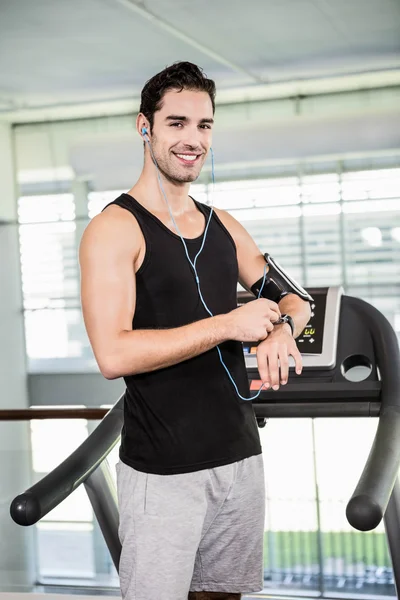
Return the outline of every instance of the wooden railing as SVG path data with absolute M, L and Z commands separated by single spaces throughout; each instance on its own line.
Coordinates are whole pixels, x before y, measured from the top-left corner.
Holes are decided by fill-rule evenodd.
M 42 419 L 75 419 L 100 420 L 106 415 L 110 408 L 91 407 L 93 408 L 59 408 L 55 407 L 53 408 L 37 408 L 15 409 L 4 409 L 0 410 L 0 421 L 18 421 Z

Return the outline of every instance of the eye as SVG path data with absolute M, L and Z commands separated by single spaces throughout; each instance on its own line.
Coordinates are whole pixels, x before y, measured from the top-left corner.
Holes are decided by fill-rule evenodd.
M 208 124 L 203 124 L 199 126 L 203 129 L 207 129 L 211 130 L 211 126 Z
M 184 125 L 180 122 L 174 122 L 176 123 L 171 123 L 170 126 L 173 127 L 177 127 L 182 126 Z

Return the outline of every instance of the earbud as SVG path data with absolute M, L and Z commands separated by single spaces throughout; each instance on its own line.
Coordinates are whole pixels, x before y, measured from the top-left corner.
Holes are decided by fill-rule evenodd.
M 141 132 L 143 136 L 147 135 L 148 132 L 146 127 L 143 127 L 141 131 Z

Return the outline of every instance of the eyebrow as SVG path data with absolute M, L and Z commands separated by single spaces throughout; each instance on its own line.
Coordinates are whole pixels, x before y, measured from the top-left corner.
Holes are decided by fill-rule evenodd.
M 166 121 L 172 121 L 172 120 L 188 122 L 188 118 L 185 116 L 174 115 L 170 115 L 166 117 Z M 201 124 L 205 123 L 212 124 L 214 123 L 214 119 L 210 118 L 204 118 L 199 121 Z

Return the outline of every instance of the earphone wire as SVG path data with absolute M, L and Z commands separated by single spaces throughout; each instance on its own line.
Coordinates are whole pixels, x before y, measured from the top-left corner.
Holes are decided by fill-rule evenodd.
M 204 300 L 200 285 L 200 280 L 197 271 L 196 263 L 203 249 L 214 209 L 213 201 L 215 181 L 214 154 L 212 148 L 210 148 L 211 160 L 212 198 L 210 211 L 203 234 L 202 244 L 193 261 L 191 260 L 186 243 L 176 222 L 169 204 L 164 188 L 158 165 L 154 155 L 150 141 L 148 138 L 146 130 L 142 131 L 143 137 L 148 145 L 152 160 L 155 166 L 160 189 L 166 202 L 171 219 L 184 247 L 185 253 L 193 271 L 200 299 L 207 313 L 212 317 L 214 316 Z M 241 395 L 238 389 L 237 385 L 223 359 L 219 345 L 216 346 L 220 361 L 228 376 L 239 398 L 246 401 L 250 401 L 258 398 L 265 385 L 263 383 L 256 394 L 247 398 Z M 267 271 L 265 265 L 262 284 L 257 297 L 260 298 L 262 290 L 265 284 Z

